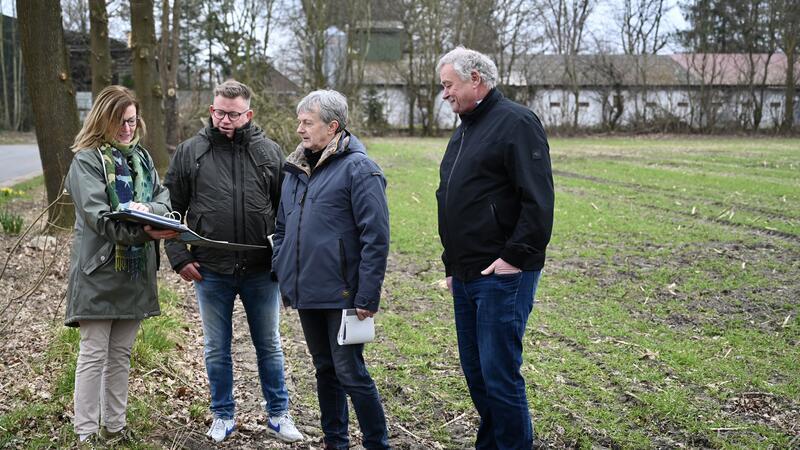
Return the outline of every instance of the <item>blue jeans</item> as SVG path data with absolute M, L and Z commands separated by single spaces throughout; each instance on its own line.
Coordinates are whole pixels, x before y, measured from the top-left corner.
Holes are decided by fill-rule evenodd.
M 202 281 L 196 281 L 195 285 L 204 334 L 204 356 L 211 394 L 211 410 L 215 418 L 230 419 L 234 417 L 235 407 L 233 396 L 233 367 L 231 353 L 232 329 L 232 317 L 235 298 L 238 294 L 245 309 L 251 338 L 256 351 L 262 393 L 267 403 L 267 413 L 271 416 L 279 416 L 288 410 L 288 393 L 285 386 L 284 371 L 284 358 L 279 335 L 279 322 L 280 306 L 277 283 L 272 281 L 268 272 L 225 275 L 201 268 Z
M 368 372 L 363 357 L 363 344 L 348 345 L 340 346 L 337 341 L 337 334 L 343 310 L 322 309 L 318 310 L 302 309 L 298 311 L 305 338 L 316 370 L 317 389 L 326 449 L 349 449 L 347 394 L 350 396 L 363 436 L 363 446 L 368 450 L 389 448 L 387 428 L 383 407 L 375 384 Z
M 514 275 L 488 275 L 465 283 L 453 277 L 453 288 L 455 319 L 460 359 L 472 400 L 481 418 L 475 446 L 476 450 L 491 449 L 532 449 L 533 432 L 526 395 L 525 381 L 520 372 L 522 361 L 523 337 L 529 315 L 533 307 L 535 293 L 541 271 L 525 271 Z

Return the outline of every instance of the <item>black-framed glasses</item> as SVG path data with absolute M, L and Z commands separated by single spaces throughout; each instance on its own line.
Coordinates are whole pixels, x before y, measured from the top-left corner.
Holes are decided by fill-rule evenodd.
M 214 108 L 212 107 L 212 114 L 216 119 L 221 120 L 227 115 L 231 121 L 235 121 L 239 119 L 243 115 L 250 111 L 249 109 L 241 112 L 231 111 L 226 111 Z
M 126 123 L 130 128 L 135 128 L 137 125 L 139 116 L 137 115 L 127 119 L 123 119 L 122 124 L 123 127 Z

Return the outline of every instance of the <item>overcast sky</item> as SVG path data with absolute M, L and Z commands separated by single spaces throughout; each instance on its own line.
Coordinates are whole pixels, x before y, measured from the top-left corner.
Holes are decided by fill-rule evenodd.
M 592 31 L 596 36 L 603 36 L 615 44 L 619 39 L 614 30 L 614 18 L 616 14 L 617 5 L 621 4 L 622 0 L 600 0 L 588 23 L 588 29 Z M 679 5 L 680 0 L 665 0 L 665 7 L 669 9 L 665 16 L 665 21 L 666 31 L 681 30 L 686 28 L 687 24 L 682 15 Z M 0 5 L 4 14 L 12 15 L 14 7 L 15 0 L 0 0 Z M 669 53 L 681 51 L 681 49 L 670 44 L 663 53 Z

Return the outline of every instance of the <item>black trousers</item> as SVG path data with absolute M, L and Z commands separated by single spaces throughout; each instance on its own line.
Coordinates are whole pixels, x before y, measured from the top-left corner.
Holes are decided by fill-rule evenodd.
M 367 449 L 389 449 L 389 443 L 385 417 L 381 400 L 374 382 L 367 370 L 363 357 L 363 344 L 348 345 L 340 346 L 337 342 L 337 333 L 341 320 L 342 310 L 336 309 L 303 309 L 298 311 L 306 341 L 316 370 L 317 390 L 321 416 L 321 424 L 325 437 L 326 448 L 337 449 L 347 449 L 349 445 L 348 424 L 348 408 L 346 396 L 350 396 L 363 436 L 363 446 Z

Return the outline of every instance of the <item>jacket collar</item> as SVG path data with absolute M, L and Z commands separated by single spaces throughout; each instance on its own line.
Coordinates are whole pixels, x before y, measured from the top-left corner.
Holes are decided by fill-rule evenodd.
M 462 122 L 468 125 L 477 121 L 487 113 L 492 107 L 494 105 L 500 101 L 503 97 L 502 93 L 496 88 L 492 88 L 477 106 L 477 107 L 468 113 L 458 114 Z
M 333 137 L 324 150 L 322 150 L 322 154 L 315 168 L 321 167 L 327 160 L 344 153 L 348 151 L 349 144 L 351 139 L 351 134 L 346 130 L 342 130 Z M 311 168 L 305 155 L 304 148 L 301 143 L 297 147 L 295 151 L 287 157 L 286 163 L 295 167 L 304 172 L 309 176 L 311 175 Z
M 219 128 L 213 126 L 213 122 L 209 118 L 209 123 L 206 129 L 206 134 L 213 146 L 222 146 L 226 147 L 232 144 L 245 144 L 249 142 L 255 128 L 252 124 L 252 120 L 234 131 L 233 139 L 230 139 L 219 130 Z

